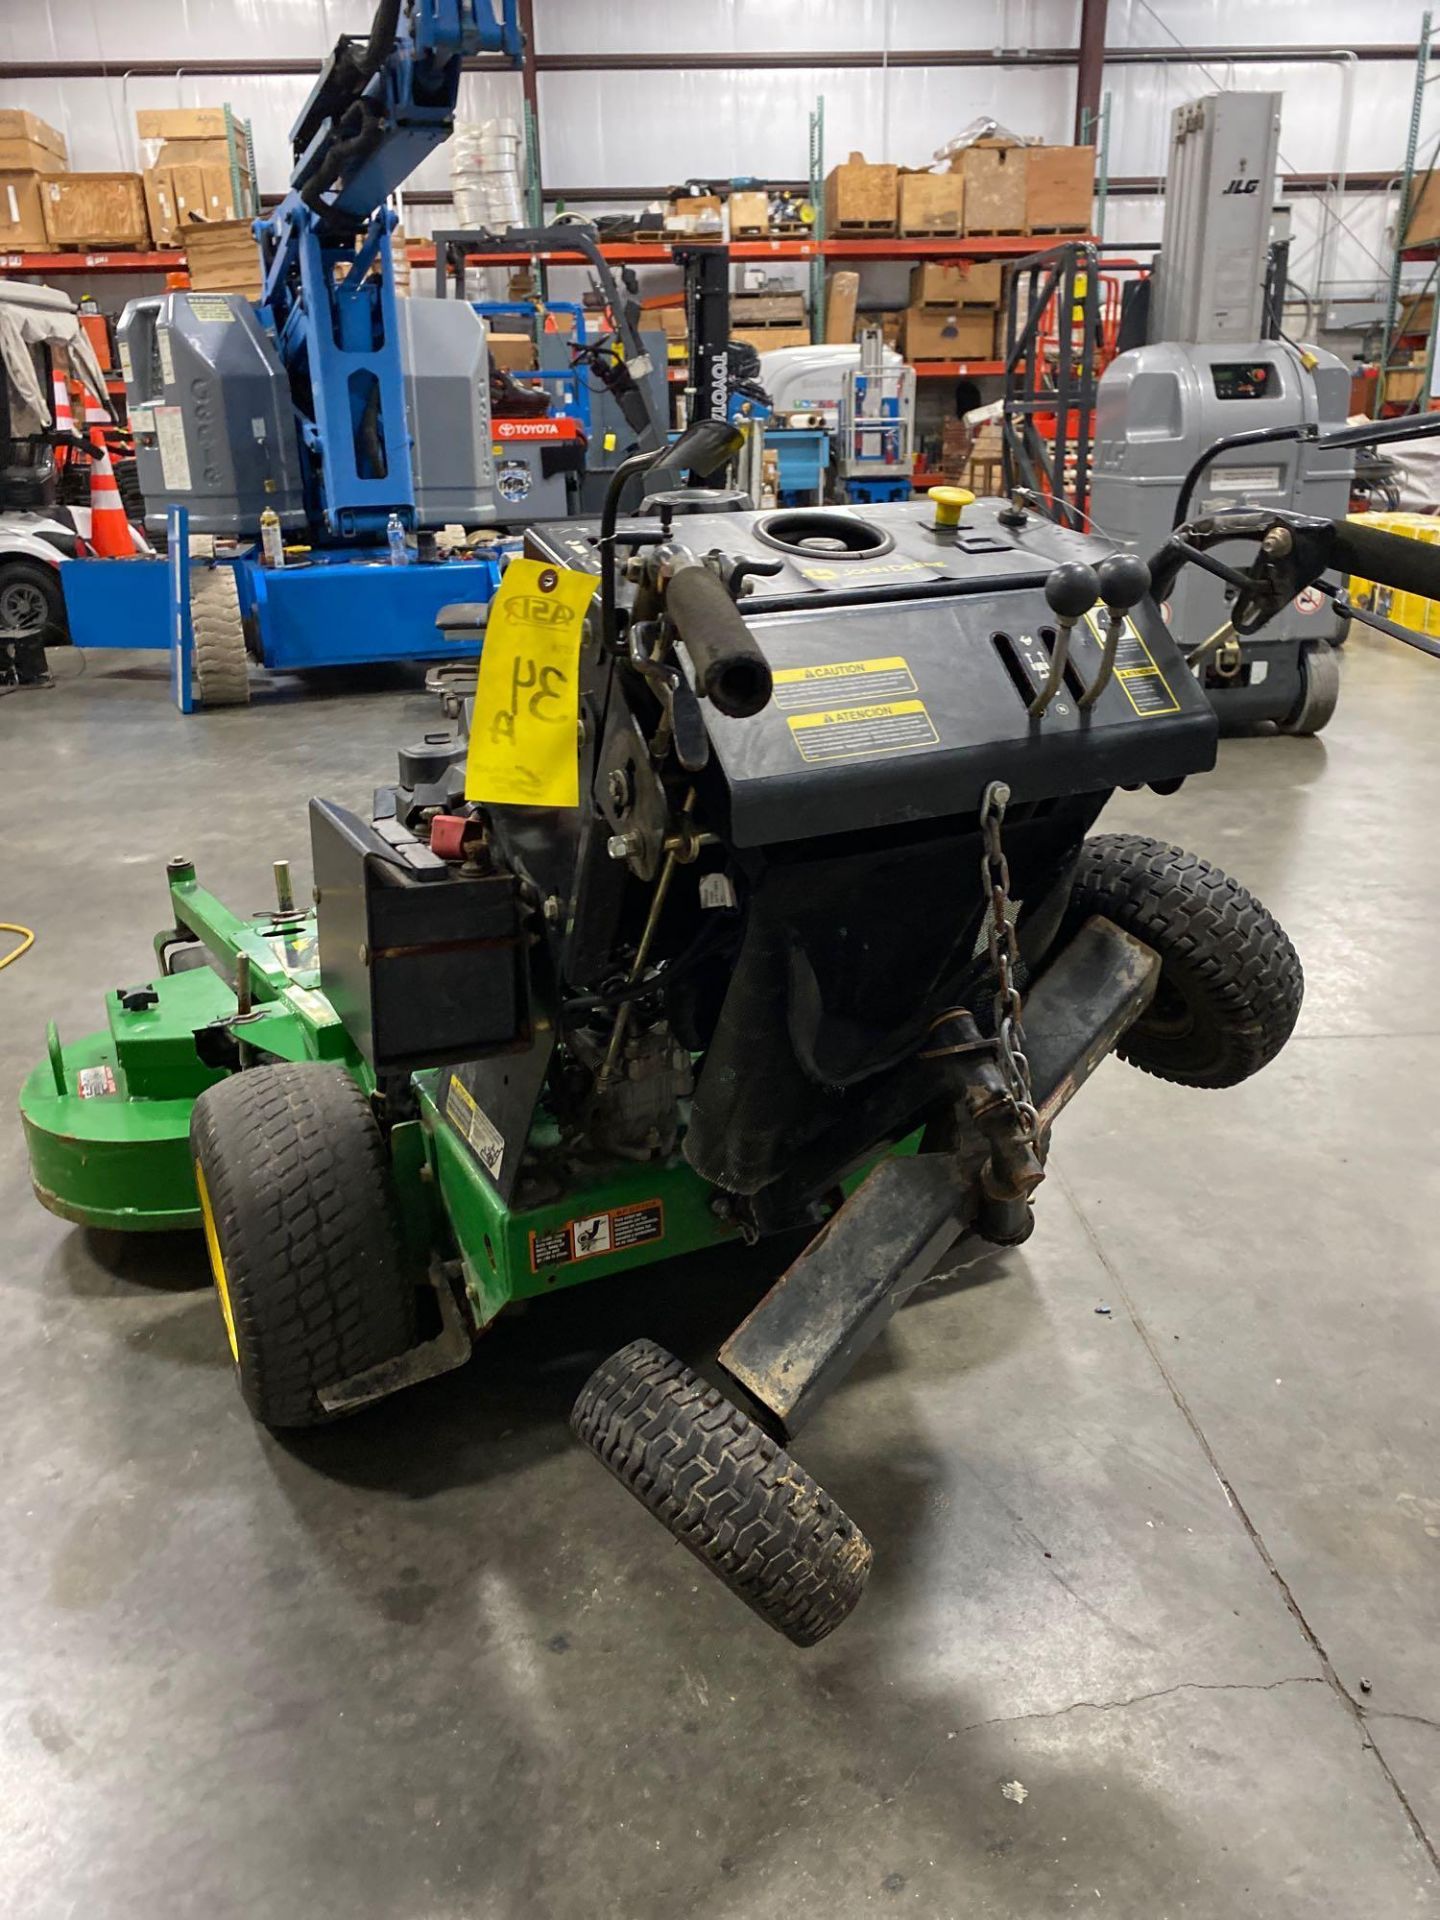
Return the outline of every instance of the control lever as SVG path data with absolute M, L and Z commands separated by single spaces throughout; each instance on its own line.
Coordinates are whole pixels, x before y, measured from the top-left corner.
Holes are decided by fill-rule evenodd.
M 1055 566 L 1047 577 L 1044 589 L 1046 601 L 1056 616 L 1058 633 L 1050 659 L 1050 669 L 1045 683 L 1027 710 L 1030 717 L 1041 718 L 1062 684 L 1068 657 L 1071 632 L 1076 624 L 1095 605 L 1101 594 L 1100 580 L 1094 568 L 1079 562 L 1067 562 Z
M 775 577 L 783 571 L 784 563 L 781 559 L 771 559 L 742 555 L 732 560 L 717 551 L 709 557 L 720 576 L 732 600 L 738 601 L 748 590 L 746 583 L 749 576 L 764 578 Z
M 1150 592 L 1151 576 L 1149 566 L 1136 555 L 1114 554 L 1101 562 L 1097 572 L 1100 595 L 1106 610 L 1107 630 L 1100 666 L 1093 681 L 1079 701 L 1082 711 L 1091 708 L 1111 681 L 1127 614 Z

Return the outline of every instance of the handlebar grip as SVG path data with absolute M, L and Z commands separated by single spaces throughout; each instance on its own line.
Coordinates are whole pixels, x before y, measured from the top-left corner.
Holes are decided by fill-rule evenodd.
M 1360 578 L 1426 599 L 1440 600 L 1440 546 L 1368 527 L 1356 521 L 1336 520 L 1331 548 L 1333 563 Z
M 735 718 L 749 717 L 761 711 L 771 698 L 773 684 L 771 666 L 718 576 L 703 565 L 686 565 L 673 575 L 666 590 L 665 607 L 692 662 L 699 689 L 720 712 Z

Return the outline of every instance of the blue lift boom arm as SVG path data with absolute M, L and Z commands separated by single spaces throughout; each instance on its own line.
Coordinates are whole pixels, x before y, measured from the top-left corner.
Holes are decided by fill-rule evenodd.
M 255 224 L 264 274 L 260 304 L 286 369 L 296 410 L 311 522 L 318 536 L 338 541 L 378 538 L 392 512 L 413 526 L 415 505 L 390 237 L 396 219 L 384 202 L 452 132 L 463 62 L 470 56 L 493 53 L 518 66 L 523 52 L 515 1 L 471 0 L 381 0 L 368 36 L 341 36 L 292 130 L 295 163 L 288 195 L 272 216 Z

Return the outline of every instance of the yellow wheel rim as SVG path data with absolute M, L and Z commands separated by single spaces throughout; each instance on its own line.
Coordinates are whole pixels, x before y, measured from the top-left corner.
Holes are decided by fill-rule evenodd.
M 239 1363 L 238 1343 L 223 1259 L 210 1200 L 202 1168 L 196 1161 L 195 1176 L 205 1235 L 213 1277 L 221 1309 L 232 1357 L 237 1367 Z

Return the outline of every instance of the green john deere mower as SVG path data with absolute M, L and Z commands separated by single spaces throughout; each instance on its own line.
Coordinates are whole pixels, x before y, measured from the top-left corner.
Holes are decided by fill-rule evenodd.
M 294 904 L 284 868 L 272 912 L 237 918 L 174 860 L 157 978 L 107 995 L 105 1032 L 48 1051 L 21 1102 L 39 1199 L 68 1220 L 116 1229 L 202 1227 L 241 1392 L 258 1420 L 278 1429 L 323 1422 L 466 1360 L 474 1336 L 512 1303 L 708 1247 L 805 1227 L 809 1242 L 702 1374 L 645 1339 L 610 1356 L 581 1391 L 571 1423 L 603 1463 L 741 1598 L 799 1645 L 841 1622 L 861 1594 L 871 1553 L 862 1532 L 789 1454 L 794 1436 L 895 1308 L 964 1234 L 1022 1242 L 1058 1116 L 1108 1052 L 1187 1087 L 1227 1087 L 1273 1058 L 1298 1016 L 1302 971 L 1286 935 L 1245 889 L 1200 858 L 1153 839 L 1091 831 L 1117 785 L 1167 792 L 1213 763 L 1217 722 L 1159 614 L 1167 569 L 1207 551 L 1203 526 L 1147 567 L 1053 523 L 1020 500 L 753 513 L 691 488 L 630 519 L 538 526 L 490 614 L 480 688 L 451 735 L 408 748 L 368 819 L 312 799 L 313 907 Z M 1280 550 L 1297 516 L 1265 515 L 1243 588 L 1253 612 L 1293 596 L 1300 559 L 1320 572 L 1321 522 Z

